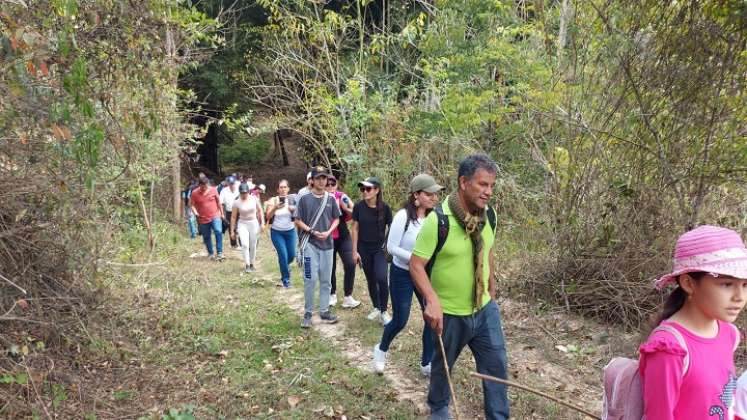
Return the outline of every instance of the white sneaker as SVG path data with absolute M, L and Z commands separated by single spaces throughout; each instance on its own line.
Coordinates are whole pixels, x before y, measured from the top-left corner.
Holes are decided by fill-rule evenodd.
M 421 373 L 424 377 L 430 377 L 431 373 L 431 365 L 430 363 L 424 366 L 421 365 L 420 369 Z
M 387 352 L 381 351 L 379 348 L 379 344 L 376 344 L 373 349 L 373 360 L 372 364 L 374 372 L 378 374 L 383 374 L 386 364 L 387 356 Z
M 355 300 L 351 295 L 349 296 L 345 296 L 343 300 L 342 307 L 345 308 L 351 309 L 356 307 L 360 305 L 361 303 L 362 302 Z
M 337 298 L 336 294 L 330 294 L 329 302 L 329 306 L 336 306 L 337 302 Z
M 381 312 L 376 308 L 375 308 L 368 314 L 367 319 L 373 321 L 379 319 L 380 317 Z
M 390 315 L 386 312 L 382 312 L 380 316 L 380 321 L 382 325 L 382 326 L 386 326 L 392 319 Z

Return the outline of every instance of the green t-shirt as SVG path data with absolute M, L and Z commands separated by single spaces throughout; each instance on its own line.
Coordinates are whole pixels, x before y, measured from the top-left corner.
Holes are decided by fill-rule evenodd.
M 448 206 L 448 198 L 443 203 L 443 211 L 449 220 L 449 232 L 443 247 L 438 254 L 430 276 L 432 286 L 438 297 L 445 314 L 463 316 L 473 314 L 474 271 L 472 242 L 465 230 L 461 227 Z M 436 211 L 432 211 L 426 218 L 419 233 L 412 253 L 426 260 L 430 259 L 434 252 L 438 241 L 438 223 Z M 482 233 L 483 241 L 483 268 L 484 290 L 482 307 L 490 301 L 489 290 L 490 266 L 489 262 L 491 249 L 495 239 L 495 235 L 487 219 Z

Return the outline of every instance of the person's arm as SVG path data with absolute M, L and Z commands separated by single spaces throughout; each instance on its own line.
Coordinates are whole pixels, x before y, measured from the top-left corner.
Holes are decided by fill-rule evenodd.
M 674 420 L 674 411 L 680 396 L 680 389 L 682 382 L 684 359 L 685 352 L 672 336 L 672 339 L 656 338 L 650 339 L 648 343 L 643 344 L 640 349 L 642 365 L 641 367 L 643 388 L 644 410 L 645 417 L 649 419 Z M 655 333 L 654 337 L 661 334 L 670 334 L 668 333 Z
M 339 224 L 339 216 L 335 218 L 334 218 L 331 224 L 329 229 L 325 231 L 315 231 L 314 236 L 321 240 L 324 240 L 336 229 Z
M 311 230 L 309 226 L 304 223 L 302 219 L 298 218 L 296 218 L 294 222 L 296 226 L 299 230 L 303 232 L 310 233 Z
M 278 199 L 278 203 L 275 202 L 275 198 L 271 198 L 267 207 L 265 216 L 265 220 L 270 220 L 274 215 L 280 204 Z
M 260 228 L 264 228 L 264 217 L 263 210 L 260 204 L 259 199 L 257 199 L 256 202 L 256 207 L 257 217 L 259 222 Z
M 223 206 L 220 201 L 220 199 L 217 193 L 217 191 L 215 195 L 215 200 L 220 212 L 220 215 L 221 219 L 225 219 L 225 215 Z
M 352 200 L 345 193 L 341 198 L 341 206 L 340 206 L 342 210 L 343 211 L 348 214 L 352 214 L 354 208 L 354 204 Z
M 232 208 L 230 224 L 230 230 L 229 234 L 231 239 L 235 241 L 235 235 L 238 217 L 239 209 L 238 211 L 238 206 L 234 205 L 234 207 Z
M 352 241 L 352 251 L 354 262 L 359 265 L 360 262 L 360 256 L 357 250 L 358 242 L 359 225 L 357 220 L 353 220 L 351 226 L 350 232 Z
M 353 259 L 355 264 L 360 264 L 361 260 L 360 254 L 358 252 L 358 237 L 359 231 L 358 212 L 358 208 L 354 208 L 352 215 L 352 223 L 350 231 L 352 243 L 352 251 Z
M 495 254 L 491 251 L 487 251 L 490 252 L 489 257 L 489 272 L 488 281 L 489 295 L 491 299 L 497 299 L 496 291 L 497 293 L 497 288 L 495 276 Z
M 410 259 L 409 263 L 410 275 L 416 288 L 424 298 L 425 302 L 425 307 L 423 315 L 425 321 L 434 331 L 437 335 L 441 335 L 443 330 L 443 311 L 437 295 L 431 284 L 427 273 L 425 267 L 429 260 L 413 254 Z
M 435 212 L 431 212 L 431 214 L 423 221 L 423 225 L 419 233 L 411 256 L 409 265 L 411 277 L 416 288 L 421 294 L 425 301 L 425 308 L 423 314 L 424 319 L 429 326 L 440 336 L 443 330 L 443 311 L 438 296 L 433 288 L 428 274 L 425 269 L 428 262 L 432 257 L 435 250 L 438 239 L 438 223 Z
M 191 196 L 190 194 L 189 203 L 189 207 L 191 208 L 192 212 L 195 217 L 199 217 L 199 213 L 198 213 Z
M 400 247 L 402 239 L 405 233 L 404 230 L 407 223 L 408 216 L 406 211 L 400 211 L 395 215 L 391 224 L 386 246 L 389 254 L 409 262 L 412 252 Z
M 326 240 L 333 231 L 337 228 L 339 224 L 339 220 L 341 216 L 340 210 L 338 205 L 333 205 L 335 206 L 328 207 L 323 210 L 329 213 L 326 215 L 330 218 L 331 222 L 330 227 L 325 231 L 315 233 L 316 237 L 321 240 Z M 330 199 L 334 199 L 333 195 Z

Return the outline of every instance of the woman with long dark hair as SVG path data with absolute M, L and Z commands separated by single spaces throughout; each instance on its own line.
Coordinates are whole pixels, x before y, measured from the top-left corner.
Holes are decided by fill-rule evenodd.
M 378 178 L 370 177 L 358 183 L 362 198 L 354 207 L 352 216 L 353 220 L 351 231 L 353 242 L 353 253 L 354 261 L 361 264 L 367 280 L 368 288 L 373 307 L 367 318 L 373 321 L 379 321 L 384 326 L 392 320 L 387 312 L 388 294 L 387 263 L 383 248 L 386 237 L 387 229 L 392 224 L 392 214 L 389 205 L 383 201 L 381 184 Z
M 336 177 L 330 173 L 327 182 L 327 192 L 333 196 L 339 206 L 341 214 L 338 227 L 332 234 L 335 253 L 339 255 L 343 266 L 343 286 L 344 296 L 342 306 L 344 308 L 351 309 L 359 306 L 361 302 L 355 299 L 352 295 L 354 284 L 356 265 L 353 259 L 352 241 L 348 225 L 349 221 L 352 220 L 353 202 L 344 192 L 338 190 L 338 183 Z M 335 255 L 333 259 L 331 285 L 330 306 L 337 305 L 337 280 L 336 275 L 337 259 Z
M 396 336 L 406 325 L 409 319 L 413 293 L 415 293 L 422 311 L 424 307 L 424 298 L 415 288 L 409 270 L 409 261 L 422 223 L 438 202 L 438 192 L 443 189 L 430 175 L 420 174 L 412 179 L 410 186 L 410 192 L 403 208 L 397 212 L 393 219 L 387 241 L 387 250 L 392 257 L 389 276 L 392 305 L 392 321 L 385 326 L 380 342 L 373 349 L 373 370 L 378 373 L 383 373 L 390 344 Z M 434 353 L 434 338 L 432 330 L 428 325 L 424 323 L 422 337 L 421 373 L 425 376 L 430 376 L 430 363 Z

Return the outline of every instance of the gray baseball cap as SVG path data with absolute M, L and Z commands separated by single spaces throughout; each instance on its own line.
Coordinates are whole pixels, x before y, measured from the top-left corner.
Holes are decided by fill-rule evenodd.
M 436 183 L 435 179 L 431 176 L 427 174 L 419 174 L 412 179 L 410 183 L 410 191 L 413 192 L 423 191 L 431 193 L 435 193 L 445 188 L 440 185 Z

